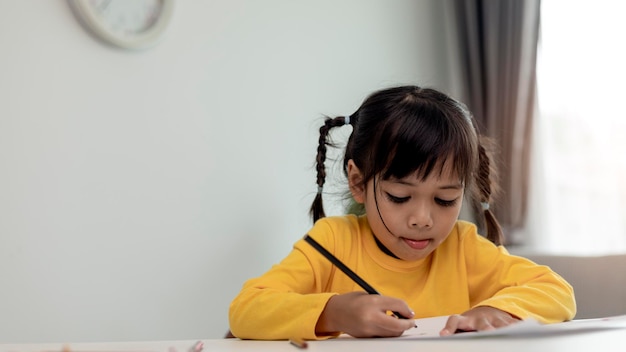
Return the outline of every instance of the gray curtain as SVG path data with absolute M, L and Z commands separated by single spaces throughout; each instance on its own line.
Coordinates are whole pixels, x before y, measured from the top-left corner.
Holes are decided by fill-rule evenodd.
M 530 142 L 536 99 L 536 61 L 539 30 L 540 0 L 446 0 L 445 10 L 452 20 L 452 40 L 457 54 L 453 62 L 460 77 L 456 78 L 461 87 L 460 99 L 466 103 L 474 115 L 482 134 L 490 137 L 496 141 L 500 152 L 497 157 L 500 174 L 501 193 L 492 207 L 503 228 L 507 242 L 511 243 L 510 232 L 524 225 L 528 194 Z

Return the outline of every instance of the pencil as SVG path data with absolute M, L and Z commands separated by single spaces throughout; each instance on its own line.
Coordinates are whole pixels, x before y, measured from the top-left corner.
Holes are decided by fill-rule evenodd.
M 327 250 L 311 237 L 307 234 L 303 239 L 312 246 L 345 274 L 361 287 L 369 294 L 381 295 L 381 294 L 370 285 L 366 282 L 353 271 Z M 397 318 L 404 319 L 408 319 L 395 311 L 391 313 L 393 313 Z
M 289 343 L 296 347 L 300 349 L 306 349 L 308 346 L 307 342 L 302 339 L 297 338 L 293 338 L 289 340 Z

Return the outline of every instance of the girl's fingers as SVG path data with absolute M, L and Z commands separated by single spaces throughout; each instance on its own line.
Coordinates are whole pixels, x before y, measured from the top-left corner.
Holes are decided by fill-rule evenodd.
M 443 336 L 448 336 L 454 334 L 459 328 L 460 321 L 462 318 L 460 315 L 456 314 L 455 315 L 451 315 L 448 319 L 444 328 L 440 331 L 440 335 Z
M 393 313 L 397 318 L 404 319 L 412 319 L 415 314 L 406 303 L 402 300 L 396 298 L 384 296 L 379 296 L 378 300 L 379 306 L 384 308 L 384 309 Z
M 453 334 L 459 331 L 479 331 L 492 330 L 509 325 L 518 321 L 520 321 L 509 314 L 495 308 L 487 307 L 477 307 L 461 315 L 451 315 L 448 319 L 445 326 L 440 332 L 441 337 Z

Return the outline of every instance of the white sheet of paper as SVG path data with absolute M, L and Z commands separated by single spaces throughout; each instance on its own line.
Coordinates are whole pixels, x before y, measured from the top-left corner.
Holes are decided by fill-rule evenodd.
M 554 334 L 577 331 L 585 331 L 622 328 L 626 328 L 626 315 L 617 316 L 593 319 L 583 319 L 554 324 L 542 324 L 533 319 L 529 319 L 501 328 L 489 331 L 467 332 L 444 337 L 440 337 L 439 333 L 443 328 L 449 316 L 435 317 L 415 320 L 417 327 L 406 331 L 400 338 L 405 339 L 434 338 L 480 338 L 490 336 L 507 336 L 530 335 Z
M 529 319 L 498 329 L 487 331 L 468 332 L 460 333 L 449 336 L 442 337 L 438 334 L 443 328 L 449 316 L 441 316 L 429 318 L 417 319 L 415 321 L 417 328 L 408 330 L 398 339 L 422 339 L 445 338 L 451 339 L 480 338 L 492 336 L 523 336 L 553 334 L 610 329 L 626 329 L 626 315 L 617 316 L 593 319 L 583 319 L 560 323 L 552 324 L 542 324 L 533 319 Z M 340 338 L 352 338 L 351 336 L 343 334 Z

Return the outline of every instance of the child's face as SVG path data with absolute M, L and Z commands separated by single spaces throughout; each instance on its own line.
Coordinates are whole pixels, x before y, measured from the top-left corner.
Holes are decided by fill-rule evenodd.
M 349 177 L 352 193 L 357 202 L 364 203 L 367 217 L 374 234 L 382 244 L 400 259 L 411 261 L 422 259 L 428 256 L 434 249 L 446 239 L 453 227 L 460 213 L 464 191 L 463 185 L 458 176 L 448 168 L 444 167 L 444 171 L 441 176 L 435 171 L 424 181 L 418 180 L 416 173 L 402 179 L 397 179 L 369 181 L 364 187 L 353 187 L 353 181 L 359 179 Z M 349 175 L 359 174 L 358 170 L 354 164 L 349 169 Z

